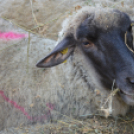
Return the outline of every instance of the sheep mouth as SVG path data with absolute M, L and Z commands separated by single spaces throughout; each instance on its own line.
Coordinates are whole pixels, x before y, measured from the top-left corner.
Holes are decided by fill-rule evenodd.
M 121 90 L 120 91 L 119 93 L 122 99 L 123 99 L 126 104 L 130 105 L 134 105 L 134 94 L 130 94 L 125 92 Z

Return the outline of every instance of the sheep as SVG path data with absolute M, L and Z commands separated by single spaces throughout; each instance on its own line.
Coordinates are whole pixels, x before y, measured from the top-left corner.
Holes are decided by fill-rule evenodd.
M 45 68 L 52 67 L 59 64 L 64 62 L 70 55 L 71 59 L 70 64 L 74 67 L 63 67 L 68 69 L 65 72 L 69 73 L 71 69 L 73 75 L 78 79 L 80 84 L 85 83 L 81 90 L 84 95 L 86 91 L 86 96 L 84 96 L 84 100 L 86 97 L 89 104 L 88 109 L 83 102 L 84 107 L 81 109 L 85 111 L 93 109 L 93 113 L 96 113 L 99 109 L 105 112 L 106 117 L 110 114 L 114 116 L 121 115 L 125 115 L 130 105 L 134 105 L 134 101 L 133 97 L 132 97 L 134 93 L 133 89 L 134 77 L 133 71 L 134 65 L 134 61 L 133 53 L 127 48 L 126 44 L 131 48 L 133 48 L 132 25 L 133 22 L 128 15 L 121 11 L 115 10 L 108 8 L 107 10 L 84 7 L 75 15 L 64 21 L 63 24 L 62 31 L 60 32 L 61 38 L 54 50 L 37 64 L 37 67 Z M 111 95 L 108 99 L 108 95 L 110 95 L 113 86 L 121 91 L 116 95 Z M 71 89 L 74 90 L 74 85 L 70 85 Z M 79 101 L 83 101 L 82 97 Z M 78 97 L 81 94 L 77 94 Z M 90 91 L 84 89 L 86 88 Z M 94 92 L 99 92 L 98 94 Z M 78 71 L 79 75 L 77 76 Z M 79 112 L 82 114 L 86 114 Z
M 111 115 L 115 116 L 120 114 L 125 115 L 128 110 L 129 105 L 124 102 L 122 98 L 118 95 L 113 96 L 111 89 L 102 88 L 102 86 L 97 78 L 99 78 L 98 72 L 94 71 L 94 68 L 83 60 L 82 54 L 78 54 L 76 49 L 67 60 L 67 62 L 55 67 L 47 69 L 39 69 L 35 67 L 36 62 L 45 55 L 49 53 L 55 45 L 62 41 L 63 39 L 68 33 L 73 34 L 76 40 L 78 35 L 75 32 L 78 26 L 84 18 L 83 14 L 93 12 L 97 13 L 98 12 L 104 12 L 104 9 L 99 9 L 88 7 L 83 7 L 77 14 L 70 17 L 63 22 L 62 29 L 59 34 L 59 38 L 57 43 L 53 40 L 47 39 L 43 39 L 30 33 L 30 43 L 26 39 L 16 43 L 15 47 L 7 47 L 7 49 L 2 50 L 0 54 L 0 60 L 3 62 L 0 66 L 0 70 L 1 74 L 0 77 L 1 81 L 0 82 L 2 93 L 12 101 L 5 101 L 3 96 L 0 97 L 1 106 L 0 107 L 0 130 L 6 128 L 16 127 L 23 123 L 24 125 L 36 123 L 38 122 L 43 123 L 55 122 L 55 120 L 62 119 L 69 117 L 86 117 L 90 115 L 99 113 L 104 112 L 105 116 Z M 2 20 L 2 25 L 1 29 L 3 28 L 10 30 L 19 28 L 13 27 L 8 23 Z M 18 109 L 11 104 L 10 102 L 15 102 L 21 107 Z M 65 56 L 67 51 L 70 51 L 66 49 L 63 52 L 61 49 L 61 53 Z M 1 47 L 5 46 L 7 42 L 1 42 L 0 43 Z M 90 67 L 90 74 L 85 70 L 87 66 Z M 113 10 L 108 8 L 105 13 L 107 14 L 107 10 L 111 14 Z M 102 19 L 102 23 L 96 25 L 99 27 L 106 21 Z M 122 12 L 118 12 L 119 18 Z M 103 28 L 107 31 L 107 26 Z M 98 16 L 90 16 L 94 18 Z M 71 24 L 79 24 L 74 26 Z M 125 27 L 121 27 L 121 29 L 125 29 Z M 66 57 L 62 62 L 66 61 Z M 112 80 L 112 84 L 114 84 L 114 80 Z M 71 30 L 67 31 L 69 27 Z M 115 21 L 114 24 L 118 24 Z M 20 28 L 19 31 L 23 31 Z M 112 20 L 112 17 L 109 19 Z

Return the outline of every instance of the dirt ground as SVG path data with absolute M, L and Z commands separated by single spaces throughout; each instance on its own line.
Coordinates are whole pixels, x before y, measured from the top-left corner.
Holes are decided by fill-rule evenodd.
M 40 59 L 48 53 L 49 53 L 54 46 L 58 37 L 58 33 L 60 30 L 62 21 L 70 15 L 74 14 L 83 6 L 89 5 L 87 6 L 103 7 L 105 8 L 110 7 L 118 9 L 122 9 L 128 13 L 134 21 L 134 0 L 4 0 L 0 0 L 0 32 L 6 32 L 11 31 L 26 34 L 27 38 L 16 40 L 6 40 L 0 39 L 0 109 L 0 134 L 64 134 L 62 133 L 71 134 L 134 134 L 134 120 L 133 107 L 130 111 L 125 117 L 110 118 L 105 118 L 99 115 L 89 115 L 84 118 L 80 119 L 74 118 L 68 115 L 64 109 L 59 109 L 57 116 L 53 120 L 51 119 L 57 111 L 54 110 L 56 97 L 52 97 L 57 93 L 54 89 L 55 87 L 62 91 L 68 87 L 67 83 L 63 83 L 67 79 L 64 78 L 65 72 L 60 73 L 55 69 L 51 69 L 51 71 L 45 70 L 45 74 L 43 69 L 37 69 L 35 66 L 38 60 Z M 60 110 L 63 114 L 61 120 L 57 120 L 60 114 Z M 55 79 L 55 83 L 51 83 L 51 79 Z M 62 66 L 60 70 L 63 70 Z M 59 80 L 61 83 L 57 83 Z M 47 86 L 50 89 L 46 89 Z M 55 74 L 53 77 L 52 73 Z

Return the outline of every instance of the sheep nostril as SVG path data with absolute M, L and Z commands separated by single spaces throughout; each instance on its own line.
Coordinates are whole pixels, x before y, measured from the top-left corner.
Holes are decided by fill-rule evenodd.
M 134 84 L 134 77 L 128 77 L 127 80 L 132 84 Z

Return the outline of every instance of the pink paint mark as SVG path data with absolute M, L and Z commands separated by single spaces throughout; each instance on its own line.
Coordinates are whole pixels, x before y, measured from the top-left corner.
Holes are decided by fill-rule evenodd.
M 47 116 L 51 115 L 50 114 L 50 110 L 53 110 L 54 109 L 54 105 L 50 103 L 47 103 L 46 105 L 49 109 L 49 113 L 46 115 L 41 116 L 37 117 L 36 115 L 36 117 L 32 117 L 25 111 L 24 107 L 19 106 L 17 103 L 11 100 L 7 97 L 5 95 L 3 91 L 1 90 L 0 89 L 0 94 L 6 102 L 8 102 L 13 105 L 13 106 L 21 111 L 27 118 L 28 119 L 32 121 L 40 121 L 44 119 L 47 119 Z
M 25 35 L 27 34 L 23 34 L 11 32 L 2 32 L 4 33 L 0 32 L 0 38 L 6 40 L 10 40 L 21 39 L 29 36 Z

